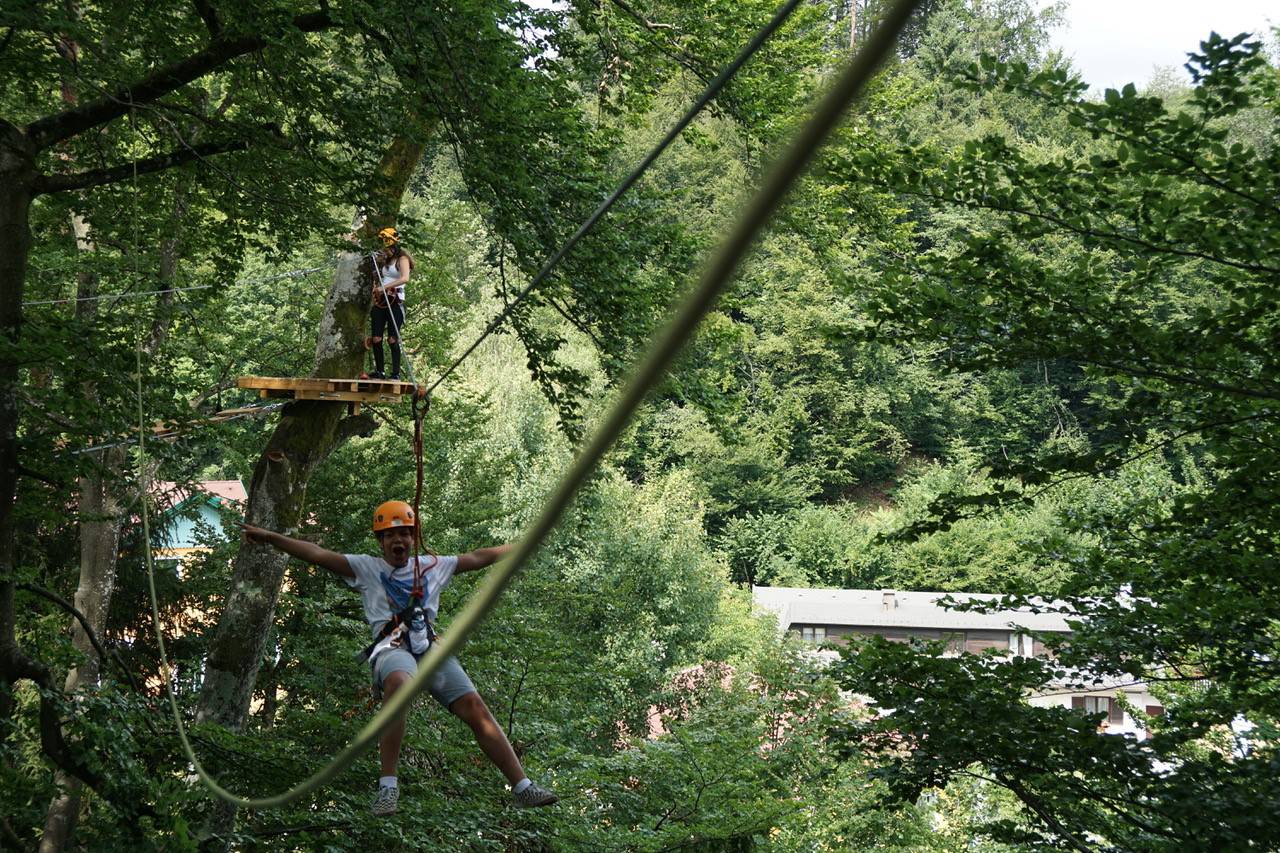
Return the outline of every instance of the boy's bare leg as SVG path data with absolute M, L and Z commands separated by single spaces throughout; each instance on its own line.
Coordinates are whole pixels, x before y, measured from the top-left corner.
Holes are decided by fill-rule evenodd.
M 508 739 L 477 692 L 471 692 L 450 703 L 448 710 L 467 723 L 472 730 L 478 744 L 483 752 L 513 786 L 525 778 L 525 773 Z M 403 734 L 403 723 L 400 730 Z
M 382 776 L 396 776 L 399 756 L 406 729 L 407 712 L 398 718 L 383 731 L 379 746 Z M 392 697 L 398 689 L 410 679 L 409 673 L 402 671 L 394 671 L 387 676 L 383 684 L 384 703 Z

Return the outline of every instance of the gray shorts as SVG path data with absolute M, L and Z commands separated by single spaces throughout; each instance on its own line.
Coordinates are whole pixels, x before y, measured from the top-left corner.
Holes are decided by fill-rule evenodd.
M 429 690 L 433 698 L 446 709 L 456 700 L 477 690 L 454 655 L 450 656 L 430 675 Z M 401 671 L 408 673 L 411 678 L 417 671 L 417 661 L 410 652 L 402 648 L 393 648 L 380 653 L 371 663 L 373 678 L 373 690 L 375 698 L 381 700 L 384 681 L 392 672 Z

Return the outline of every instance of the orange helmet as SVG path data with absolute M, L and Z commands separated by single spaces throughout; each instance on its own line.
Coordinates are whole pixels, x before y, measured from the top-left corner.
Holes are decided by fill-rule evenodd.
M 383 228 L 378 232 L 378 236 L 386 247 L 399 243 L 401 238 L 399 232 L 393 227 L 388 226 Z
M 374 510 L 372 529 L 375 534 L 385 530 L 397 527 L 414 527 L 416 519 L 413 509 L 407 502 L 392 500 L 381 504 Z

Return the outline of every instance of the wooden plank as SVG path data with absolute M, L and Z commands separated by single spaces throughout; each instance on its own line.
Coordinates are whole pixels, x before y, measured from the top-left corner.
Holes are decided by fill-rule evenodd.
M 243 376 L 237 379 L 237 386 L 241 388 L 287 392 L 300 390 L 317 391 L 340 391 L 361 392 L 374 391 L 399 395 L 413 393 L 414 387 L 413 383 L 399 380 L 386 380 L 347 378 L 338 379 L 316 378 Z
M 397 395 L 373 392 L 368 392 L 297 390 L 294 395 L 294 399 L 301 400 L 337 401 L 396 403 L 402 399 Z
M 352 403 L 396 403 L 402 401 L 403 395 L 416 393 L 414 383 L 395 380 L 304 378 L 244 376 L 237 379 L 238 387 L 258 390 L 260 397 L 273 397 L 302 400 L 341 401 Z

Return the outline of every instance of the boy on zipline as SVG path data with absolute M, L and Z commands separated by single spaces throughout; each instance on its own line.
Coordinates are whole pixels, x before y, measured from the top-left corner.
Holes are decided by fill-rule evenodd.
M 302 540 L 246 524 L 240 524 L 247 540 L 271 546 L 339 575 L 362 593 L 364 610 L 375 639 L 369 652 L 375 694 L 386 701 L 416 674 L 418 660 L 435 637 L 433 627 L 442 590 L 456 574 L 489 567 L 513 547 L 505 545 L 477 549 L 457 556 L 424 555 L 414 564 L 413 549 L 417 525 L 411 505 L 400 501 L 387 501 L 375 510 L 372 526 L 383 556 L 343 555 Z M 523 808 L 553 805 L 559 798 L 548 790 L 532 783 L 526 776 L 513 748 L 456 658 L 451 656 L 432 674 L 428 689 L 435 700 L 470 726 L 481 749 L 511 784 L 515 803 Z M 397 765 L 407 722 L 404 715 L 385 729 L 380 740 L 381 777 L 373 805 L 374 815 L 391 815 L 397 810 L 398 796 Z

